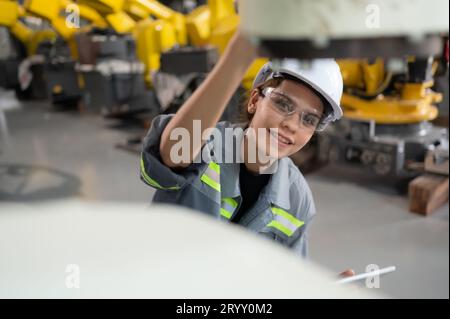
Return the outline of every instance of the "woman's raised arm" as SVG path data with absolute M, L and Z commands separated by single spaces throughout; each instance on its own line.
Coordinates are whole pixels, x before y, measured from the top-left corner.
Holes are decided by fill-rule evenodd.
M 246 72 L 257 55 L 256 50 L 246 37 L 238 31 L 230 42 L 226 50 L 217 64 L 202 84 L 184 104 L 177 113 L 171 120 L 163 132 L 160 145 L 160 153 L 164 164 L 171 168 L 185 168 L 189 166 L 200 152 L 205 141 L 193 141 L 193 126 L 194 120 L 200 120 L 202 128 L 202 137 L 204 131 L 209 128 L 214 128 L 220 119 L 229 101 L 241 82 Z M 170 133 L 177 128 L 183 128 L 189 130 L 191 141 L 191 152 L 188 163 L 173 163 L 170 156 L 172 147 L 178 142 L 170 139 Z

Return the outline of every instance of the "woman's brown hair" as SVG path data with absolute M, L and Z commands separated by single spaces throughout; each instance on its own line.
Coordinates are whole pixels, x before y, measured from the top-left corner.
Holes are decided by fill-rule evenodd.
M 254 115 L 248 112 L 248 106 L 251 101 L 251 93 L 253 90 L 246 93 L 244 102 L 241 104 L 240 121 L 241 123 L 245 123 L 249 124 L 252 120 Z M 263 90 L 267 88 L 276 88 L 280 86 L 285 79 L 283 78 L 275 78 L 267 81 L 254 88 L 255 91 L 256 89 L 261 96 Z

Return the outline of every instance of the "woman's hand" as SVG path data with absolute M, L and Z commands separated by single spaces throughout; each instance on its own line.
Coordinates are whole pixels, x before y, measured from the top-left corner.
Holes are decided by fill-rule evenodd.
M 240 58 L 245 59 L 245 62 L 250 63 L 254 61 L 258 56 L 258 48 L 251 42 L 250 38 L 246 35 L 239 29 L 234 35 L 232 39 L 229 44 L 230 50 L 238 53 Z
M 240 30 L 238 30 L 235 35 L 235 40 L 241 47 L 244 51 L 248 53 L 248 55 L 252 56 L 253 58 L 257 58 L 258 56 L 258 50 L 256 46 L 252 43 L 249 37 Z

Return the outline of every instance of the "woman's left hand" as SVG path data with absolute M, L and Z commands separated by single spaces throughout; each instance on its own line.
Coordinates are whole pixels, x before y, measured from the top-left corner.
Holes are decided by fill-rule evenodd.
M 350 277 L 355 276 L 355 271 L 352 269 L 348 269 L 344 271 L 339 274 L 340 277 L 346 278 Z

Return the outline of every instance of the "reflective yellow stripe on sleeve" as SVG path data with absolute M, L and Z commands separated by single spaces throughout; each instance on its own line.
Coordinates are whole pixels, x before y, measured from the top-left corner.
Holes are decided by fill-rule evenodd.
M 141 157 L 140 165 L 141 171 L 141 175 L 146 182 L 151 186 L 161 190 L 178 190 L 182 189 L 178 186 L 169 187 L 165 187 L 161 186 L 158 182 L 153 179 L 149 177 L 145 170 L 145 167 L 143 158 Z
M 293 235 L 297 229 L 304 225 L 304 222 L 298 219 L 284 210 L 280 208 L 276 207 L 272 207 L 271 209 L 274 216 L 274 220 L 267 224 L 267 227 L 271 227 L 276 229 L 280 231 L 289 237 Z

